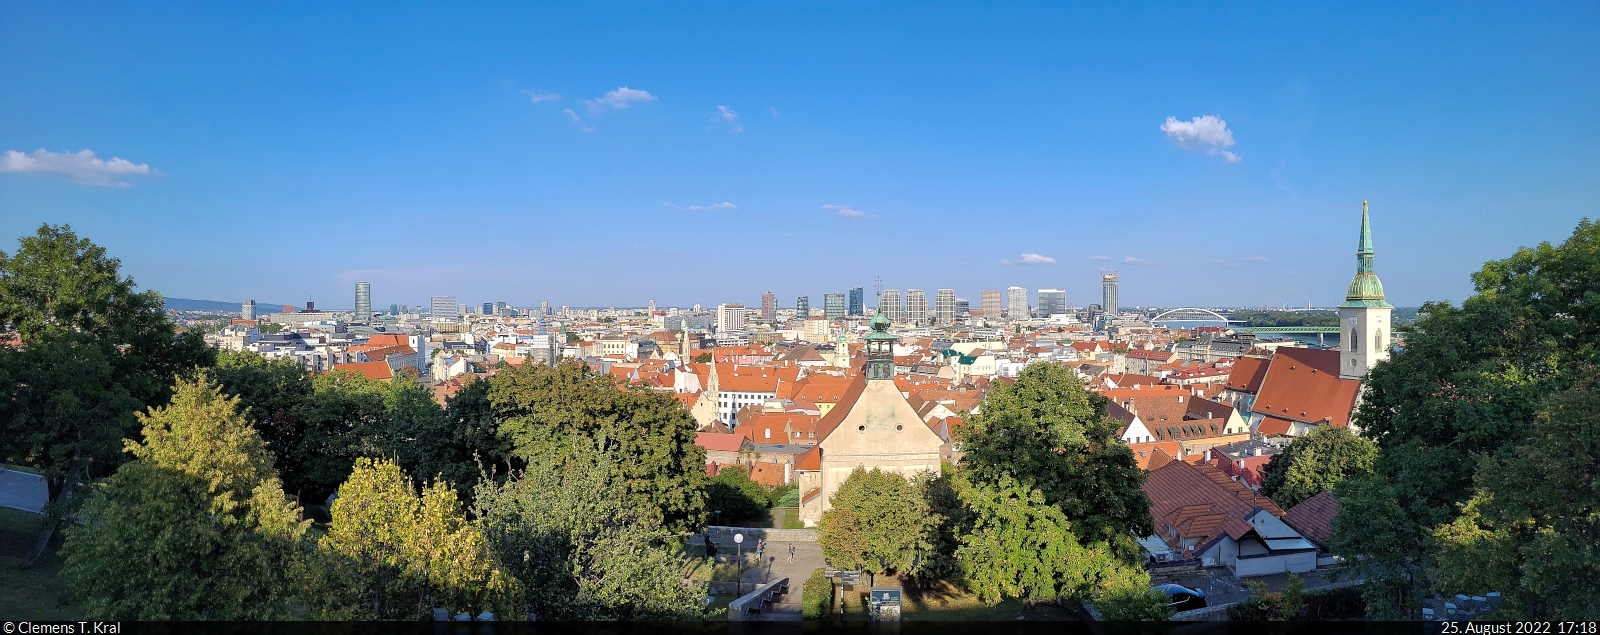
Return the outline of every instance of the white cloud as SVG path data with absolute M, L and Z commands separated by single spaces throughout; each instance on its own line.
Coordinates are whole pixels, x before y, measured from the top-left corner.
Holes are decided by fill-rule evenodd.
M 530 95 L 531 103 L 542 103 L 540 102 L 557 100 L 561 99 L 561 95 L 554 93 L 545 93 L 535 90 L 524 90 L 523 93 Z
M 1235 145 L 1234 135 L 1223 119 L 1215 115 L 1194 116 L 1190 121 L 1182 121 L 1169 116 L 1159 128 L 1168 138 L 1181 147 L 1194 147 L 1204 149 L 1208 155 L 1221 154 L 1228 162 L 1240 162 L 1242 157 L 1225 149 Z
M 1056 260 L 1051 257 L 1034 253 L 1022 253 L 1016 261 L 1005 259 L 1001 260 L 999 264 L 1006 265 L 1040 265 L 1055 264 Z
M 0 161 L 0 172 L 33 173 L 67 178 L 83 184 L 102 186 L 131 187 L 130 183 L 120 180 L 124 175 L 151 175 L 157 173 L 147 164 L 136 164 L 116 156 L 109 160 L 98 159 L 91 150 L 86 149 L 76 153 L 68 152 L 55 153 L 40 148 L 29 155 L 19 151 L 7 151 Z
M 1239 258 L 1237 259 L 1241 261 L 1252 262 L 1264 262 L 1268 260 L 1267 257 L 1261 256 L 1248 256 Z
M 1145 265 L 1151 265 L 1166 264 L 1166 261 L 1154 261 L 1133 257 L 1127 257 L 1121 260 L 1122 264 Z
M 769 110 L 770 110 L 773 117 L 776 118 L 780 116 L 777 110 L 774 106 L 769 106 Z
M 827 210 L 835 211 L 839 217 L 846 218 L 862 218 L 868 216 L 864 212 L 856 210 L 847 205 L 824 205 L 820 208 Z
M 574 123 L 579 125 L 581 130 L 585 132 L 592 132 L 596 129 L 594 127 L 586 123 L 570 108 L 565 108 L 562 112 L 569 116 Z
M 1100 261 L 1107 261 L 1111 259 L 1106 256 L 1102 255 L 1097 255 L 1088 257 L 1089 260 Z
M 659 101 L 657 97 L 643 90 L 633 89 L 623 86 L 607 93 L 602 97 L 584 102 L 591 113 L 597 114 L 603 112 L 608 108 L 612 110 L 626 109 L 632 102 L 645 103 Z
M 663 205 L 675 209 L 680 209 L 694 211 L 736 210 L 738 207 L 730 202 L 725 202 L 707 205 L 697 205 L 681 206 L 668 202 Z
M 727 122 L 729 126 L 729 133 L 739 133 L 743 131 L 742 125 L 738 122 L 738 114 L 734 111 L 723 105 L 717 105 L 719 112 L 711 118 L 713 122 Z

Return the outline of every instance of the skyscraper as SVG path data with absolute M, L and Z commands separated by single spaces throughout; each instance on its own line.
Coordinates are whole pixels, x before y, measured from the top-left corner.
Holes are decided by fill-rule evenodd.
M 1340 377 L 1344 379 L 1362 379 L 1377 362 L 1390 358 L 1388 335 L 1392 327 L 1391 321 L 1392 305 L 1386 302 L 1382 284 L 1374 272 L 1373 261 L 1375 253 L 1372 244 L 1367 205 L 1364 200 L 1362 219 L 1357 253 L 1358 269 L 1348 286 L 1345 301 L 1337 306 L 1342 330 L 1340 353 Z
M 968 317 L 970 313 L 970 303 L 968 299 L 958 297 L 954 299 L 955 307 L 955 315 L 958 319 L 964 317 Z
M 761 318 L 765 320 L 774 320 L 776 316 L 777 304 L 776 297 L 773 292 L 769 291 L 762 294 L 761 301 Z
M 848 300 L 847 315 L 854 316 L 860 316 L 865 315 L 864 289 L 858 286 L 850 289 Z
M 1118 276 L 1119 272 L 1115 271 L 1102 274 L 1102 309 L 1107 315 L 1115 316 L 1119 314 L 1118 293 Z
M 810 306 L 809 303 L 809 296 L 802 296 L 797 297 L 797 317 L 803 319 L 809 315 Z
M 1053 315 L 1066 313 L 1066 294 L 1064 290 L 1054 289 L 1039 289 L 1038 294 L 1038 302 L 1039 316 L 1046 318 Z
M 355 303 L 354 322 L 363 324 L 369 322 L 372 317 L 372 311 L 370 291 L 370 286 L 369 282 L 363 281 L 357 281 L 355 287 Z
M 742 304 L 734 303 L 718 305 L 716 313 L 716 328 L 719 333 L 741 332 L 745 330 L 745 308 Z
M 879 302 L 878 312 L 885 315 L 885 319 L 894 322 L 899 322 L 904 320 L 904 310 L 901 304 L 900 291 L 893 289 L 884 290 Z
M 1031 313 L 1028 301 L 1028 292 L 1025 288 L 1013 286 L 1008 288 L 1007 292 L 1008 298 L 1007 317 L 1012 320 L 1026 320 L 1031 317 Z
M 844 294 L 840 293 L 829 293 L 824 295 L 824 316 L 830 320 L 841 319 L 846 315 L 846 299 Z
M 906 297 L 906 320 L 911 323 L 919 325 L 925 325 L 928 317 L 928 303 L 923 289 L 908 289 Z
M 998 290 L 986 290 L 981 292 L 981 309 L 984 318 L 991 320 L 999 319 L 1002 315 L 1002 292 Z
M 255 308 L 256 304 L 254 300 L 244 300 L 241 305 L 241 319 L 248 320 L 255 320 Z
M 649 300 L 647 307 L 647 314 L 652 315 L 656 312 L 656 303 L 653 298 Z
M 480 307 L 480 314 L 486 316 L 493 315 L 495 312 L 494 302 L 484 302 Z
M 449 296 L 434 296 L 430 298 L 430 313 L 432 318 L 436 320 L 442 319 L 453 320 L 459 318 L 458 307 L 456 296 L 451 295 Z
M 953 324 L 955 316 L 955 290 L 948 288 L 936 289 L 935 306 L 935 315 L 936 319 L 939 324 Z

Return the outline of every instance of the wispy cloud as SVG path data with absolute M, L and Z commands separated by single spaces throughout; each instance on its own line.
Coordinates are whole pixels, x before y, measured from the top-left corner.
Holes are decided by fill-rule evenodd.
M 1182 121 L 1169 116 L 1159 128 L 1171 141 L 1184 148 L 1194 147 L 1205 150 L 1208 155 L 1221 154 L 1228 162 L 1240 162 L 1242 157 L 1226 149 L 1235 145 L 1234 135 L 1223 119 L 1215 115 L 1194 116 L 1190 121 Z
M 1257 256 L 1250 256 L 1242 257 L 1238 258 L 1239 261 L 1250 262 L 1264 262 L 1268 260 L 1268 258 L 1264 256 L 1255 255 Z
M 645 103 L 659 101 L 657 97 L 643 90 L 632 89 L 626 86 L 622 86 L 605 94 L 601 97 L 584 102 L 591 114 L 597 114 L 610 110 L 619 110 L 628 108 L 631 103 Z
M 838 216 L 844 218 L 863 218 L 868 216 L 866 213 L 852 208 L 848 205 L 823 205 L 820 209 L 835 211 Z
M 83 184 L 99 186 L 131 187 L 130 183 L 121 179 L 129 175 L 146 176 L 158 173 L 147 164 L 139 164 L 117 157 L 107 160 L 97 158 L 93 151 L 87 149 L 77 152 L 51 152 L 41 148 L 30 154 L 14 150 L 8 151 L 0 161 L 0 172 L 28 173 L 66 178 Z
M 1139 265 L 1151 265 L 1168 264 L 1164 261 L 1155 261 L 1132 257 L 1126 257 L 1120 261 L 1124 264 Z
M 769 106 L 769 109 L 773 117 L 776 118 L 780 116 L 775 106 Z
M 731 109 L 722 105 L 717 106 L 719 112 L 712 117 L 712 122 L 726 122 L 729 126 L 729 133 L 739 133 L 744 130 L 738 120 L 739 115 Z
M 669 202 L 663 203 L 663 205 L 671 208 L 692 211 L 738 210 L 738 207 L 730 202 L 725 202 L 707 205 L 696 205 L 682 206 Z
M 1088 260 L 1097 261 L 1107 261 L 1111 259 L 1106 256 L 1102 255 L 1096 255 L 1088 257 Z
M 569 116 L 569 117 L 575 124 L 579 125 L 581 130 L 585 132 L 594 132 L 595 128 L 582 120 L 572 108 L 565 108 L 562 112 Z
M 1003 259 L 1000 262 L 1001 265 L 1046 265 L 1055 264 L 1056 260 L 1052 257 L 1034 253 L 1022 253 L 1017 260 Z
M 547 101 L 552 101 L 561 99 L 561 94 L 541 92 L 536 90 L 524 90 L 523 93 L 529 95 L 531 103 L 539 103 Z

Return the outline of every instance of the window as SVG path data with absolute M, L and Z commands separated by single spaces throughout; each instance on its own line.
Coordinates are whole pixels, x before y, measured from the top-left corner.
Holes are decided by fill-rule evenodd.
M 1375 335 L 1375 341 L 1374 352 L 1381 352 L 1384 348 L 1384 343 L 1383 334 L 1380 328 Z
M 1350 352 L 1357 352 L 1359 339 L 1356 329 L 1351 329 L 1350 336 Z
M 771 438 L 771 429 L 769 428 L 765 430 L 764 431 L 764 438 L 769 439 Z

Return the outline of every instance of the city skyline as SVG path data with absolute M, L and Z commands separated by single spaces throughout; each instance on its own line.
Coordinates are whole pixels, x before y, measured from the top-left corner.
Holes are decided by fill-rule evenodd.
M 704 303 L 729 294 L 748 304 L 765 288 L 785 297 L 850 289 L 878 276 L 899 289 L 1063 288 L 1074 305 L 1098 296 L 1097 271 L 1121 269 L 1122 305 L 1335 305 L 1361 200 L 1370 200 L 1381 269 L 1398 305 L 1464 298 L 1481 263 L 1524 246 L 1559 240 L 1600 202 L 1600 153 L 1587 140 L 1600 135 L 1588 111 L 1599 95 L 1600 58 L 1589 42 L 1600 21 L 1595 4 L 1506 7 L 1412 6 L 1385 11 L 1264 6 L 1197 12 L 1177 22 L 1159 8 L 948 7 L 932 12 L 891 7 L 726 8 L 706 14 L 563 8 L 550 10 L 377 7 L 355 22 L 340 14 L 246 6 L 108 7 L 89 13 L 49 4 L 0 8 L 0 36 L 15 45 L 0 67 L 0 243 L 31 233 L 42 222 L 65 223 L 120 255 L 127 275 L 170 296 L 223 301 L 349 298 L 355 280 L 372 282 L 375 307 L 444 293 L 529 306 L 549 297 L 571 306 Z M 714 261 L 700 243 L 714 228 L 733 225 L 748 237 L 719 247 Z M 1252 280 L 1252 285 L 1194 284 L 1196 277 Z M 428 255 L 458 249 L 474 255 L 470 262 Z M 218 266 L 256 257 L 273 267 Z M 607 232 L 606 227 L 647 227 L 651 232 Z M 607 55 L 585 55 L 603 40 Z

